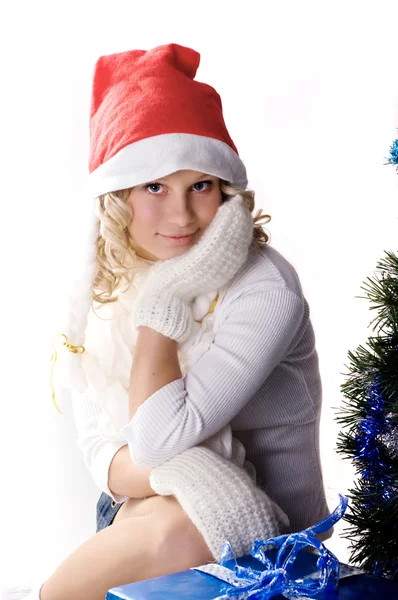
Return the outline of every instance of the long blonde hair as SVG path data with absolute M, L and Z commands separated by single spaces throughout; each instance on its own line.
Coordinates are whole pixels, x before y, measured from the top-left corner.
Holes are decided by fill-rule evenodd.
M 134 280 L 134 262 L 135 252 L 130 243 L 131 236 L 127 228 L 133 216 L 133 210 L 126 201 L 133 187 L 114 192 L 110 192 L 97 197 L 95 210 L 100 222 L 97 244 L 97 266 L 91 289 L 93 296 L 93 300 L 101 304 L 116 302 L 121 289 L 125 284 L 129 285 Z M 262 226 L 271 220 L 270 215 L 262 214 L 261 208 L 253 218 L 254 221 L 252 247 L 262 248 L 269 244 L 270 238 Z M 244 190 L 231 185 L 226 180 L 220 179 L 220 187 L 223 202 L 236 194 L 241 194 L 251 214 L 255 207 L 255 192 L 251 190 Z M 260 222 L 265 219 L 264 223 Z

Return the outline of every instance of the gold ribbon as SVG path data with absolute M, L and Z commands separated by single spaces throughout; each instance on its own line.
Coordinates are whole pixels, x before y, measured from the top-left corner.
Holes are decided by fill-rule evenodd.
M 53 339 L 52 343 L 53 351 L 50 360 L 51 364 L 50 377 L 50 384 L 52 392 L 52 400 L 57 410 L 62 414 L 63 414 L 61 410 L 57 406 L 53 384 L 52 382 L 53 372 L 58 355 L 54 343 L 57 338 L 63 337 L 66 340 L 61 344 L 66 347 L 70 352 L 82 354 L 85 350 L 84 346 L 75 346 L 69 343 L 65 334 L 57 334 Z
M 57 410 L 60 414 L 63 414 L 61 410 L 58 407 L 56 402 L 55 393 L 52 381 L 53 376 L 53 372 L 58 355 L 56 347 L 54 346 L 54 342 L 59 338 L 63 337 L 65 341 L 63 341 L 61 345 L 66 347 L 69 352 L 77 353 L 81 354 L 85 352 L 84 346 L 75 346 L 69 343 L 65 334 L 57 334 L 53 339 L 52 343 L 53 351 L 50 360 L 51 364 L 50 377 L 50 384 L 52 392 L 52 400 Z M 212 303 L 209 309 L 202 319 L 197 321 L 200 324 L 207 315 L 213 312 L 219 298 L 219 294 L 217 294 Z
M 207 315 L 213 312 L 219 298 L 219 294 L 218 293 L 212 302 L 212 303 L 209 309 L 202 319 L 198 320 L 194 320 L 200 324 Z

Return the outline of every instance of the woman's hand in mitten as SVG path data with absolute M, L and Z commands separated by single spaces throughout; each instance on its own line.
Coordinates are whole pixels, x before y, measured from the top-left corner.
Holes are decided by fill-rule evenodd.
M 253 234 L 253 218 L 241 195 L 237 195 L 221 204 L 215 216 L 197 243 L 184 254 L 170 259 L 159 261 L 152 267 L 135 312 L 135 327 L 147 326 L 180 343 L 184 341 L 190 334 L 193 316 L 189 304 L 197 295 L 219 289 L 230 281 L 246 261 Z

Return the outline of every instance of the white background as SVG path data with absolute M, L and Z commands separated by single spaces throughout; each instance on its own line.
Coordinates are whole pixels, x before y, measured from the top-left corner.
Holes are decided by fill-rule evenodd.
M 335 447 L 338 427 L 334 419 L 342 399 L 341 392 L 348 352 L 367 341 L 371 317 L 368 301 L 360 298 L 362 282 L 373 273 L 385 250 L 397 250 L 397 173 L 392 166 L 383 165 L 398 131 L 398 72 L 396 54 L 398 7 L 396 1 L 302 1 L 188 2 L 126 2 L 83 2 L 11 2 L 1 10 L 1 222 L 1 274 L 2 352 L 0 433 L 1 487 L 1 582 L 23 583 L 43 574 L 47 576 L 80 544 L 95 533 L 95 507 L 100 492 L 91 479 L 75 441 L 75 430 L 70 407 L 63 404 L 61 416 L 52 405 L 49 378 L 52 337 L 60 332 L 60 308 L 68 292 L 67 270 L 76 258 L 74 250 L 80 215 L 87 201 L 84 192 L 88 169 L 88 120 L 93 66 L 100 55 L 174 42 L 194 48 L 202 55 L 196 79 L 214 86 L 222 97 L 225 121 L 248 171 L 250 189 L 256 190 L 256 207 L 270 214 L 271 244 L 286 256 L 298 270 L 311 310 L 323 378 L 324 398 L 321 439 L 325 483 L 330 509 L 337 504 L 337 492 L 346 492 L 355 478 L 352 465 L 336 456 Z M 327 546 L 343 561 L 348 560 L 347 540 L 339 536 L 341 524 Z

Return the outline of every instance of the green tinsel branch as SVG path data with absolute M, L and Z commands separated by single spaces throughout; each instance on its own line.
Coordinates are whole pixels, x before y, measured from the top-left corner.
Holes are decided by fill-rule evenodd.
M 344 519 L 351 526 L 345 530 L 345 535 L 351 542 L 351 560 L 370 572 L 392 578 L 398 578 L 398 256 L 392 252 L 386 252 L 386 257 L 378 262 L 376 269 L 379 275 L 377 279 L 368 278 L 362 287 L 371 303 L 371 310 L 377 310 L 377 315 L 370 324 L 378 335 L 369 337 L 367 347 L 359 346 L 355 353 L 349 351 L 348 379 L 341 387 L 344 398 L 337 420 L 343 428 L 338 437 L 337 450 L 343 457 L 352 459 L 359 479 L 348 493 L 350 504 Z

